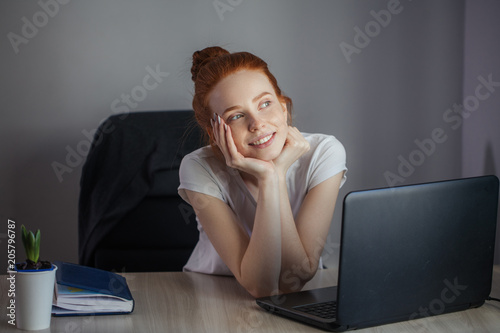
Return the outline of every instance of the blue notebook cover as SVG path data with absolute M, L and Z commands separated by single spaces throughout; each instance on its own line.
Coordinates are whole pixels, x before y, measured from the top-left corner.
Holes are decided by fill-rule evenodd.
M 56 282 L 61 285 L 93 291 L 105 295 L 111 295 L 119 297 L 132 302 L 132 309 L 129 313 L 133 311 L 134 301 L 126 281 L 124 277 L 115 273 L 86 266 L 70 263 L 58 261 L 53 262 L 58 268 L 56 272 Z M 122 314 L 125 312 L 107 312 L 85 313 L 73 313 L 70 311 L 62 313 L 52 313 L 55 315 L 85 315 Z

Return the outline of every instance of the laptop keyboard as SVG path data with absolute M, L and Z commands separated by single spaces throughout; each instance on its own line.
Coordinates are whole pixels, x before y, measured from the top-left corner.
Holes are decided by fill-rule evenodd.
M 326 319 L 335 319 L 336 313 L 337 303 L 334 301 L 330 301 L 328 302 L 318 303 L 305 305 L 294 307 L 294 309 L 313 315 Z

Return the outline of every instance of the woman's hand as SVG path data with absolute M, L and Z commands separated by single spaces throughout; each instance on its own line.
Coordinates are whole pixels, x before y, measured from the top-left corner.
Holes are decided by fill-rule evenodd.
M 273 162 L 269 162 L 258 159 L 245 157 L 238 151 L 233 139 L 230 126 L 227 126 L 222 118 L 215 114 L 217 121 L 211 120 L 215 141 L 223 154 L 226 162 L 228 166 L 249 174 L 255 177 L 259 180 L 275 173 L 276 170 Z
M 289 126 L 288 131 L 288 135 L 281 153 L 274 161 L 274 163 L 280 175 L 285 176 L 288 169 L 296 160 L 310 149 L 309 143 L 300 132 L 296 127 Z

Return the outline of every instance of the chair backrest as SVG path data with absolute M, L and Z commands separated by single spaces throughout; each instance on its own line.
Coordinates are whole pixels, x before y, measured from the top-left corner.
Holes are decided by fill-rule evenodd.
M 138 112 L 112 116 L 100 126 L 95 135 L 93 144 L 82 171 L 79 208 L 79 250 L 80 264 L 115 271 L 180 271 L 187 260 L 198 240 L 199 235 L 193 209 L 178 196 L 180 162 L 185 155 L 201 146 L 201 132 L 194 122 L 194 112 L 187 111 L 176 111 Z

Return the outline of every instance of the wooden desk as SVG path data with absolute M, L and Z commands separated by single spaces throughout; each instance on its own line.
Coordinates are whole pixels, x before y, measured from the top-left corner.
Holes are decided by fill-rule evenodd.
M 239 333 L 262 332 L 321 332 L 321 330 L 267 313 L 257 306 L 254 299 L 238 284 L 234 278 L 212 276 L 194 273 L 124 273 L 136 303 L 134 313 L 127 315 L 71 317 L 52 317 L 51 328 L 40 332 L 65 333 L 117 332 L 121 333 L 176 332 L 224 332 Z M 465 311 L 428 318 L 364 329 L 357 332 L 473 332 L 500 332 L 500 302 L 487 302 L 482 307 Z M 0 275 L 0 305 L 1 311 L 0 332 L 21 332 L 7 322 L 6 312 L 8 283 L 5 275 Z M 304 289 L 329 286 L 336 283 L 336 270 L 322 270 L 308 283 Z M 494 270 L 492 297 L 500 298 L 500 267 L 496 266 Z

